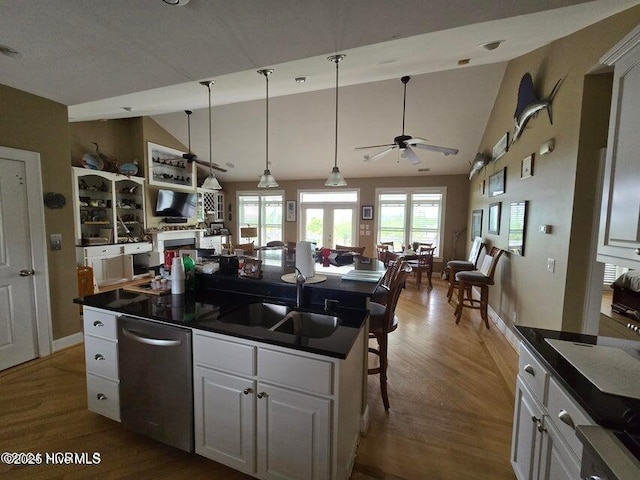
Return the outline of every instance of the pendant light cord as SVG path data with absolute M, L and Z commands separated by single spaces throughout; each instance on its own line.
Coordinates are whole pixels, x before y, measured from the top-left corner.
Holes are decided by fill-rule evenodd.
M 406 135 L 405 134 L 405 121 L 406 101 L 406 91 L 407 85 L 408 84 L 404 83 L 404 87 L 403 104 L 403 109 L 402 128 L 402 136 Z
M 334 167 L 337 167 L 338 140 L 338 68 L 339 62 L 341 59 L 341 57 L 337 56 L 335 57 L 336 69 L 336 80 L 335 103 L 335 116 L 336 120 L 335 125 L 335 134 L 334 161 Z
M 269 73 L 265 72 L 266 86 L 266 147 L 265 164 L 266 162 L 265 169 L 268 170 L 269 168 L 268 158 L 269 152 L 269 79 L 268 81 Z
M 211 84 L 210 81 L 207 85 L 208 91 L 208 97 L 209 119 L 209 154 L 210 172 L 210 176 L 213 176 L 212 159 L 212 123 L 211 100 Z

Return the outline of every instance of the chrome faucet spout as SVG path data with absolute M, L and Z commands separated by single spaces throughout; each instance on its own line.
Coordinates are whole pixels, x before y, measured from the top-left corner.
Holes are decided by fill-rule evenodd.
M 295 267 L 296 273 L 296 307 L 299 308 L 302 306 L 303 300 L 303 292 L 304 284 L 307 279 L 301 272 L 298 267 Z

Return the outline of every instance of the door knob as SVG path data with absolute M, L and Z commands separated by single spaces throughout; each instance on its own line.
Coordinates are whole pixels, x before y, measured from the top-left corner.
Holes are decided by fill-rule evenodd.
M 21 270 L 19 271 L 19 275 L 22 277 L 31 276 L 35 274 L 35 271 L 32 269 L 24 269 L 26 270 Z

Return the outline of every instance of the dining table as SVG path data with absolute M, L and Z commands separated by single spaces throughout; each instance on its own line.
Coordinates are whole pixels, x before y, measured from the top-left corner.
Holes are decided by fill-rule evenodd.
M 422 281 L 422 274 L 426 273 L 429 289 L 433 288 L 432 282 L 433 262 L 435 247 L 431 247 L 423 254 L 411 249 L 406 249 L 402 251 L 395 252 L 391 251 L 387 252 L 385 263 L 389 264 L 390 262 L 401 261 L 407 261 L 412 267 L 415 273 L 416 279 L 416 285 L 420 288 Z

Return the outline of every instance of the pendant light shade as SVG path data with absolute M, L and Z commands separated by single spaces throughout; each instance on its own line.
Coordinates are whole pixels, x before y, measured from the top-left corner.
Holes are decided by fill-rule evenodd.
M 346 181 L 339 170 L 337 163 L 338 133 L 338 78 L 339 62 L 347 56 L 343 54 L 339 54 L 328 57 L 329 61 L 335 62 L 336 66 L 336 79 L 335 102 L 336 107 L 335 120 L 335 139 L 334 162 L 334 166 L 325 183 L 325 186 L 330 186 L 335 187 L 348 185 Z
M 258 188 L 273 188 L 279 186 L 269 169 L 268 152 L 269 154 L 269 75 L 274 71 L 271 69 L 260 69 L 257 73 L 264 76 L 266 81 L 266 142 L 265 169 L 259 180 Z
M 212 117 L 211 94 L 211 86 L 215 82 L 211 80 L 209 81 L 204 81 L 200 83 L 208 88 L 208 101 L 209 123 L 209 160 L 210 172 L 208 176 L 203 183 L 201 188 L 205 189 L 214 190 L 221 190 L 222 188 L 218 180 L 213 172 L 212 151 Z

